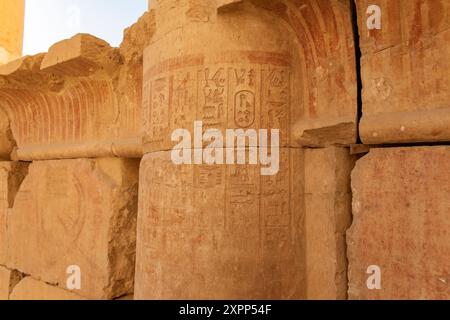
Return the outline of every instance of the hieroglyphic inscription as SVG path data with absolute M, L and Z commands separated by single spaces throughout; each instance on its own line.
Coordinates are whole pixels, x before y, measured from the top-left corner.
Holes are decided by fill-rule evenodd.
M 290 119 L 289 115 L 290 109 L 290 88 L 291 84 L 290 77 L 290 73 L 287 68 L 279 67 L 270 67 L 267 69 L 262 71 L 262 112 L 261 127 L 267 129 L 280 129 L 281 139 L 281 144 L 285 146 L 288 142 L 289 123 Z
M 282 149 L 280 153 L 280 170 L 278 174 L 274 176 L 262 176 L 262 204 L 264 215 L 264 245 L 266 249 L 271 250 L 276 247 L 280 249 L 285 249 L 285 245 L 289 243 L 290 232 L 291 228 L 290 195 L 289 189 L 290 173 L 289 153 L 286 149 Z
M 270 64 L 270 59 L 259 53 L 260 58 L 251 63 L 223 63 L 200 65 L 195 66 L 191 63 L 184 65 L 180 62 L 172 68 L 155 67 L 149 68 L 145 74 L 144 95 L 144 120 L 146 131 L 146 142 L 152 151 L 168 149 L 175 144 L 170 141 L 171 133 L 176 129 L 186 129 L 192 132 L 193 122 L 202 120 L 204 129 L 214 128 L 222 130 L 229 129 L 280 129 L 281 133 L 282 144 L 287 146 L 289 128 L 291 75 L 289 65 Z M 168 64 L 164 62 L 160 66 Z
M 169 126 L 169 109 L 171 96 L 171 92 L 173 84 L 173 77 L 162 77 L 157 79 L 153 82 L 151 86 L 150 113 L 150 122 L 149 124 L 150 136 L 153 141 L 160 141 L 164 139 L 168 132 Z
M 261 68 L 255 67 L 256 66 L 249 67 L 244 65 L 234 67 L 229 69 L 230 77 L 230 91 L 232 95 L 229 104 L 229 116 L 230 116 L 228 124 L 234 128 L 259 128 L 260 99 Z
M 226 112 L 225 108 L 227 101 L 228 78 L 227 69 L 223 67 L 206 67 L 205 69 L 199 72 L 200 76 L 200 88 L 201 92 L 198 103 L 199 111 L 198 115 L 201 120 L 203 120 L 205 126 L 215 128 L 223 128 L 226 123 Z
M 280 174 L 276 176 L 262 177 L 258 165 L 174 165 L 170 159 L 170 151 L 157 152 L 146 155 L 142 163 L 141 172 L 144 183 L 140 195 L 141 212 L 139 216 L 137 265 L 138 269 L 138 283 L 145 281 L 156 284 L 150 288 L 144 285 L 137 285 L 138 296 L 165 297 L 197 297 L 201 289 L 218 298 L 231 296 L 282 297 L 290 295 L 285 290 L 299 290 L 302 267 L 301 221 L 303 214 L 301 203 L 301 188 L 297 188 L 301 183 L 302 175 L 292 167 L 294 162 L 301 163 L 301 150 L 282 149 Z M 182 292 L 184 286 L 178 285 L 179 281 L 189 285 L 193 292 Z M 208 287 L 209 283 L 220 284 L 223 291 L 217 295 L 217 287 Z M 237 286 L 242 292 L 236 293 Z M 175 274 L 178 281 L 172 280 Z M 303 168 L 297 164 L 296 169 Z
M 260 186 L 260 178 L 258 170 L 255 166 L 246 165 L 244 166 L 237 166 L 229 168 L 229 172 L 227 190 L 227 200 L 228 206 L 227 211 L 227 228 L 233 233 L 241 233 L 249 235 L 252 233 L 249 228 L 259 225 L 259 202 L 258 198 Z M 256 227 L 253 231 L 259 231 Z
M 5 259 L 7 244 L 7 221 L 8 199 L 8 178 L 10 166 L 5 163 L 0 163 L 0 264 L 5 265 Z
M 196 72 L 188 70 L 186 71 L 181 70 L 174 74 L 174 89 L 170 117 L 171 115 L 171 128 L 186 128 L 193 125 L 192 124 L 195 120 L 196 115 L 197 93 L 197 83 Z

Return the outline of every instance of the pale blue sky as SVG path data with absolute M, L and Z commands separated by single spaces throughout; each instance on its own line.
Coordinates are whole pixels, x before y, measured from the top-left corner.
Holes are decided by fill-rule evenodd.
M 118 46 L 122 40 L 123 36 L 123 30 L 132 24 L 147 10 L 148 0 L 26 0 L 25 30 L 24 41 L 24 55 L 29 55 L 41 52 L 46 52 L 51 45 L 58 41 L 69 38 L 80 32 L 92 34 L 107 41 L 113 46 Z

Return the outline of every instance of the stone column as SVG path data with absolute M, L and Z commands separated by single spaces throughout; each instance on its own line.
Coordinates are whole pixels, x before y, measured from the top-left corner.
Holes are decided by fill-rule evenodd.
M 338 55 L 320 35 L 322 30 L 302 30 L 300 11 L 308 9 L 325 21 L 324 29 L 334 30 L 335 41 L 351 32 L 349 6 L 320 1 L 320 13 L 316 12 L 316 1 L 309 1 L 305 8 L 299 9 L 294 1 L 219 1 L 175 1 L 155 1 L 151 2 L 155 13 L 157 30 L 144 56 L 144 157 L 141 163 L 135 299 L 305 299 L 308 293 L 305 220 L 305 206 L 314 202 L 319 196 L 305 200 L 305 146 L 325 146 L 355 142 L 356 88 L 354 72 L 347 64 L 355 58 L 345 45 L 340 47 L 342 55 Z M 280 165 L 278 173 L 272 176 L 261 175 L 261 165 L 242 164 L 176 165 L 171 161 L 171 150 L 176 143 L 170 140 L 175 129 L 186 129 L 194 139 L 194 121 L 203 121 L 203 130 L 217 129 L 225 135 L 225 129 L 262 130 L 280 129 Z M 308 221 L 312 226 L 333 216 L 326 208 L 320 208 L 323 215 Z M 314 51 L 307 42 L 297 42 L 308 32 L 314 36 L 317 47 Z M 330 288 L 330 298 L 345 297 L 345 279 L 343 288 Z M 321 196 L 331 199 L 329 208 L 335 208 L 335 188 L 331 188 Z M 333 278 L 346 267 L 334 265 L 327 270 Z M 326 23 L 338 19 L 342 22 L 337 30 Z M 338 234 L 335 219 L 329 218 L 330 228 Z M 262 147 L 259 141 L 248 145 L 261 151 Z M 329 82 L 318 79 L 326 75 L 337 79 Z M 228 146 L 222 151 L 235 153 L 237 148 Z M 326 162 L 326 156 L 317 156 L 319 164 Z M 310 280 L 312 287 L 321 281 Z M 311 250 L 320 247 L 311 243 Z M 194 154 L 197 149 L 185 151 Z M 321 193 L 318 187 L 312 192 Z M 325 92 L 330 95 L 315 96 Z

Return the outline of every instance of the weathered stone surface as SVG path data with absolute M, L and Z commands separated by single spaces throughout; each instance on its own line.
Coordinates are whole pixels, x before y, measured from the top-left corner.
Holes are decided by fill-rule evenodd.
M 3 300 L 9 300 L 10 278 L 11 274 L 9 270 L 1 266 L 0 267 L 0 301 Z
M 305 293 L 303 236 L 303 211 L 301 205 L 301 196 L 303 173 L 301 150 L 282 150 L 280 172 L 277 176 L 261 176 L 259 166 L 251 165 L 231 166 L 185 165 L 177 166 L 172 163 L 169 152 L 160 152 L 146 155 L 141 163 L 136 272 L 135 289 L 135 299 L 228 299 L 305 298 Z
M 72 292 L 35 280 L 30 277 L 26 277 L 17 284 L 14 288 L 10 296 L 10 300 L 51 300 L 87 300 L 80 296 L 79 296 Z
M 7 245 L 7 221 L 9 205 L 9 177 L 11 170 L 10 163 L 6 162 L 0 162 L 0 265 L 6 265 Z
M 102 40 L 88 34 L 78 34 L 70 39 L 64 40 L 57 43 L 52 46 L 44 57 L 40 66 L 40 70 L 50 70 L 54 73 L 71 76 L 87 76 L 102 68 L 111 72 L 114 70 L 107 70 L 117 68 L 115 53 L 108 43 Z
M 0 67 L 0 110 L 10 120 L 11 132 L 17 144 L 17 150 L 12 154 L 13 159 L 26 161 L 99 157 L 117 157 L 138 158 L 142 156 L 142 59 L 143 47 L 149 44 L 154 28 L 154 19 L 150 13 L 146 13 L 137 23 L 125 32 L 125 38 L 120 49 L 110 47 L 106 42 L 86 34 L 79 34 L 70 39 L 59 42 L 50 48 L 48 53 L 22 59 Z M 0 155 L 11 152 L 10 148 L 3 147 L 4 133 L 0 131 Z M 4 126 L 4 120 L 0 120 L 0 129 Z
M 232 8 L 235 8 L 232 6 L 239 4 L 243 2 L 243 0 L 216 0 L 216 5 L 218 10 L 224 10 Z
M 1 23 L 0 42 L 0 65 L 18 58 L 22 55 L 24 24 L 24 10 L 25 0 L 0 0 L 0 19 Z
M 10 121 L 5 112 L 0 109 L 0 160 L 10 160 L 10 156 L 15 144 L 10 125 Z
M 16 195 L 20 187 L 20 186 L 28 172 L 28 164 L 24 163 L 10 162 L 0 162 L 0 265 L 6 265 L 7 253 L 7 222 L 10 209 L 13 207 Z
M 16 285 L 26 276 L 16 270 L 10 270 L 0 265 L 0 301 L 3 300 L 9 300 L 11 292 Z
M 143 56 L 145 48 L 149 45 L 154 33 L 156 30 L 156 23 L 155 18 L 154 11 L 149 11 L 139 18 L 138 22 L 134 24 L 128 28 L 124 30 L 124 39 L 120 46 L 121 55 L 125 58 L 125 62 L 128 63 L 131 61 L 140 64 L 141 77 L 142 75 L 142 68 Z
M 11 123 L 11 130 L 19 148 L 13 156 L 16 160 L 32 160 L 103 156 L 113 156 L 113 142 L 121 139 L 118 121 L 120 112 L 115 95 L 111 72 L 107 71 L 112 62 L 107 55 L 118 56 L 110 46 L 91 36 L 80 35 L 55 45 L 50 50 L 48 54 L 25 58 L 0 68 L 0 74 L 4 74 L 0 79 L 0 108 L 5 111 Z M 94 58 L 104 57 L 102 68 L 97 69 L 99 65 Z M 46 67 L 41 68 L 46 60 Z M 82 50 L 87 47 L 93 50 Z
M 450 27 L 450 2 L 433 0 L 415 1 L 408 0 L 388 1 L 357 0 L 362 55 L 363 105 L 363 116 L 361 124 L 361 138 L 367 144 L 448 141 L 450 140 L 450 73 Z M 382 15 L 382 30 L 368 30 L 366 23 L 368 16 L 366 12 L 369 5 L 380 5 Z
M 351 204 L 352 198 L 350 184 L 350 175 L 355 159 L 349 155 L 349 150 L 342 148 L 328 148 L 324 149 L 310 149 L 305 151 L 305 187 L 304 191 L 305 215 L 306 272 L 307 299 L 347 299 L 347 262 L 345 234 L 351 223 Z
M 133 291 L 136 216 L 137 206 L 138 160 L 104 159 L 80 159 L 33 162 L 29 167 L 29 171 L 16 196 L 13 208 L 8 216 L 7 241 L 7 257 L 5 265 L 12 269 L 20 270 L 38 280 L 65 288 L 68 276 L 67 267 L 74 265 L 79 266 L 81 270 L 81 289 L 76 294 L 89 298 L 98 299 L 106 299 L 118 297 Z
M 281 129 L 282 146 L 349 144 L 356 141 L 356 80 L 355 55 L 349 2 L 313 0 L 299 2 L 293 1 L 239 1 L 231 6 L 231 10 L 216 10 L 222 6 L 214 1 L 155 1 L 153 5 L 157 29 L 152 41 L 144 56 L 144 85 L 143 98 L 145 137 L 144 142 L 145 152 L 168 150 L 175 144 L 170 141 L 170 135 L 174 129 L 183 128 L 192 130 L 193 120 L 201 120 L 210 128 L 223 129 L 228 128 Z
M 349 223 L 351 200 L 349 193 L 349 174 L 352 162 L 347 149 L 328 148 L 315 150 L 282 149 L 280 171 L 277 176 L 260 176 L 259 166 L 252 165 L 194 166 L 186 165 L 176 166 L 171 161 L 169 152 L 158 152 L 146 155 L 141 164 L 141 181 L 138 225 L 135 299 L 317 299 L 321 298 L 342 299 L 346 294 L 346 258 L 344 233 Z M 317 167 L 324 169 L 324 174 L 317 174 Z
M 141 164 L 141 189 L 135 298 L 233 298 L 303 298 L 307 297 L 305 218 L 303 150 L 288 148 L 304 145 L 316 146 L 351 143 L 356 141 L 356 96 L 355 55 L 349 3 L 314 0 L 299 3 L 295 1 L 152 1 L 157 29 L 144 55 L 143 107 L 144 111 L 144 152 L 148 153 Z M 261 177 L 258 166 L 241 166 L 173 165 L 168 151 L 177 143 L 171 141 L 171 133 L 176 129 L 186 128 L 194 137 L 193 121 L 202 121 L 205 129 L 280 129 L 282 153 L 281 171 L 274 177 Z M 340 199 L 336 191 L 320 195 L 326 198 L 329 208 L 321 208 L 322 217 L 308 221 L 313 225 L 324 219 L 337 236 L 331 241 L 336 248 L 343 249 L 342 233 L 346 222 L 345 217 L 332 217 L 332 206 L 349 217 L 349 209 L 336 203 L 345 201 L 345 194 Z M 346 289 L 344 253 L 333 252 L 335 260 L 325 267 L 337 280 L 326 290 L 330 297 L 341 298 Z M 311 287 L 315 286 L 320 276 L 311 271 Z M 314 202 L 320 194 L 308 199 L 309 206 L 318 206 Z M 312 251 L 316 246 L 314 237 L 310 244 Z M 312 289 L 311 295 L 319 295 Z M 336 155 L 334 165 L 339 163 Z
M 423 147 L 412 148 L 372 149 L 368 155 L 358 161 L 352 176 L 354 222 L 348 234 L 349 258 L 349 298 L 357 299 L 450 299 L 450 232 L 450 147 Z M 366 283 L 369 276 L 366 272 L 371 265 L 379 266 L 381 270 L 381 290 L 368 290 Z

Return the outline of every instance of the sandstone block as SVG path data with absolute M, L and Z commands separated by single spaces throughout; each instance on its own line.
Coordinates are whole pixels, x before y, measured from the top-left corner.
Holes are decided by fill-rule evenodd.
M 54 286 L 49 285 L 45 283 L 35 280 L 30 277 L 26 277 L 17 284 L 14 288 L 10 296 L 10 300 L 24 300 L 28 301 L 33 300 L 45 300 L 49 301 L 60 300 L 86 300 L 86 299 L 73 293 Z
M 50 48 L 48 53 L 24 58 L 0 67 L 0 115 L 5 114 L 10 124 L 10 136 L 14 137 L 18 149 L 12 153 L 12 159 L 25 161 L 40 160 L 111 157 L 138 158 L 142 156 L 142 55 L 143 47 L 150 42 L 153 27 L 151 14 L 147 13 L 131 28 L 127 31 L 121 49 L 112 48 L 104 41 L 87 34 L 79 34 L 70 39 L 59 42 Z M 0 130 L 0 156 L 11 154 L 11 149 L 4 145 L 4 131 Z M 0 129 L 6 125 L 3 118 L 0 122 Z
M 342 148 L 328 148 L 324 149 L 306 149 L 304 162 L 305 170 L 304 209 L 305 219 L 306 273 L 307 299 L 320 300 L 336 299 L 345 300 L 347 296 L 347 277 L 346 232 L 351 224 L 351 200 L 350 175 L 355 159 L 349 155 L 349 150 Z
M 19 272 L 15 270 L 10 270 L 0 265 L 0 301 L 3 300 L 10 300 L 10 296 L 13 289 L 25 276 Z
M 358 161 L 352 176 L 354 222 L 348 233 L 349 261 L 349 298 L 354 299 L 441 299 L 448 300 L 450 296 L 449 284 L 450 280 L 450 199 L 450 147 L 416 147 L 410 148 L 372 149 L 368 155 Z M 370 266 L 378 266 L 381 272 L 381 290 L 368 290 L 367 281 L 371 275 L 366 273 Z
M 10 211 L 14 204 L 16 195 L 20 187 L 20 186 L 28 172 L 28 164 L 24 163 L 10 162 L 0 162 L 0 265 L 7 265 L 7 227 L 9 211 Z
M 101 68 L 113 68 L 117 67 L 113 59 L 114 52 L 107 42 L 88 34 L 78 34 L 70 39 L 64 40 L 57 43 L 50 47 L 49 52 L 45 55 L 40 67 L 42 71 L 51 69 L 52 72 L 70 75 L 71 76 L 86 76 Z
M 397 1 L 367 0 L 357 0 L 362 55 L 363 105 L 363 115 L 360 128 L 362 141 L 367 144 L 433 142 L 450 141 L 450 93 L 448 89 L 450 85 L 450 58 L 450 3 L 446 1 L 425 0 L 419 1 L 401 0 Z M 366 12 L 369 5 L 378 5 L 381 9 L 382 26 L 380 30 L 368 30 L 367 23 L 368 16 Z
M 2 32 L 0 34 L 0 65 L 18 58 L 22 55 L 23 40 L 25 7 L 25 0 L 0 0 L 0 20 L 2 25 L 1 28 Z
M 146 155 L 141 163 L 140 178 L 140 192 L 135 290 L 135 299 L 228 299 L 305 298 L 303 237 L 304 233 L 302 225 L 304 217 L 301 205 L 302 156 L 300 150 L 286 150 L 282 151 L 279 176 L 261 177 L 259 167 L 250 165 L 232 166 L 185 165 L 177 166 L 172 163 L 169 152 L 160 152 Z
M 10 274 L 11 272 L 5 268 L 0 266 L 0 301 L 5 300 L 9 300 L 10 278 Z
M 135 238 L 138 180 L 138 161 L 114 159 L 78 159 L 34 162 L 30 165 L 28 174 L 23 181 L 8 217 L 6 265 L 10 268 L 19 270 L 40 281 L 65 288 L 69 275 L 66 270 L 71 266 L 79 266 L 81 273 L 81 289 L 76 291 L 77 295 L 94 299 L 108 299 L 118 297 L 133 291 L 135 248 Z
M 0 109 L 0 160 L 10 160 L 10 156 L 15 144 L 14 138 L 12 137 L 12 133 L 10 125 L 10 121 L 5 112 Z

